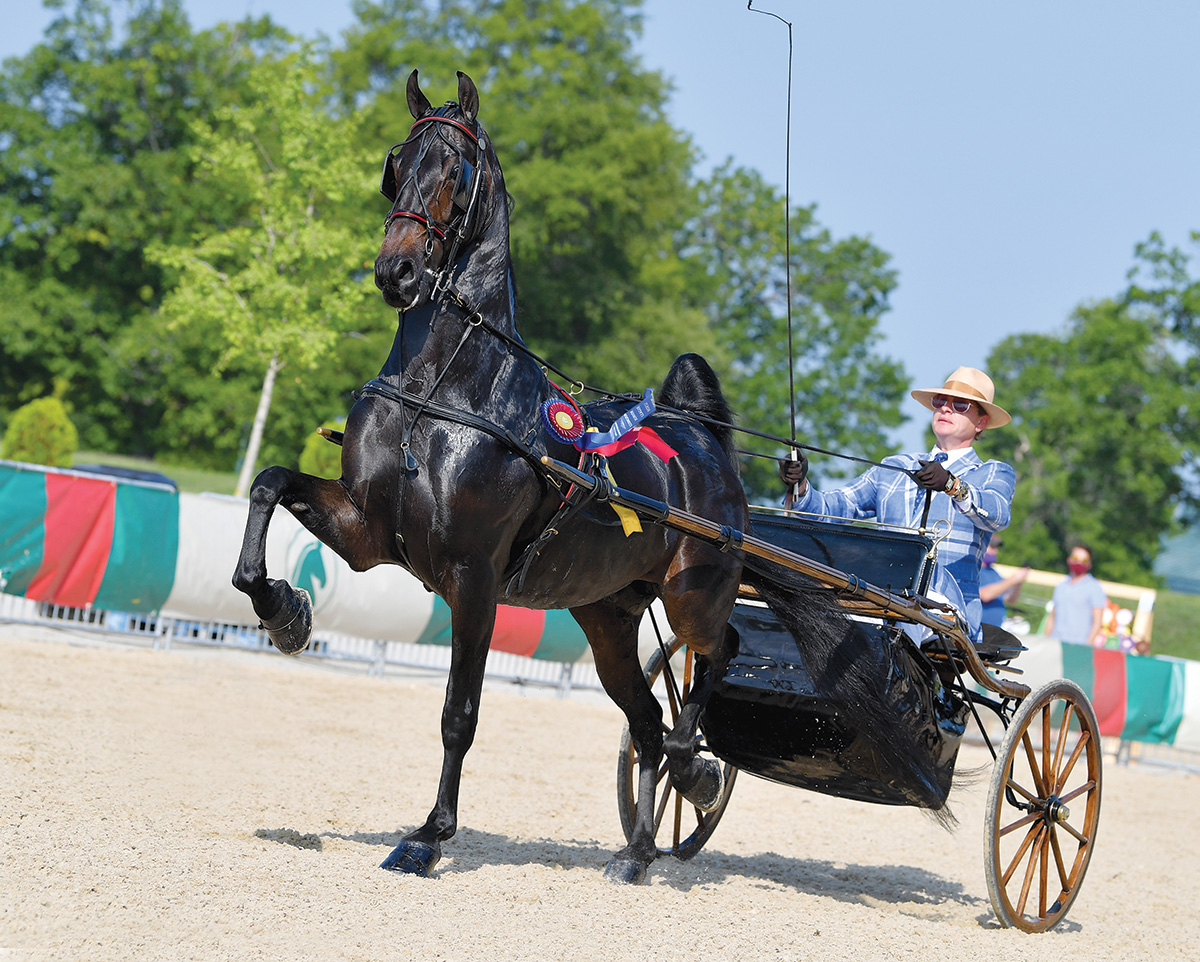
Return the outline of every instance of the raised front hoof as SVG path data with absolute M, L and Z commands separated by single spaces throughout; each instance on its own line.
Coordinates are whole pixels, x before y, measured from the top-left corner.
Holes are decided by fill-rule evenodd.
M 632 859 L 620 858 L 612 858 L 604 870 L 604 878 L 614 883 L 632 885 L 641 884 L 645 879 L 647 872 L 647 865 Z
M 683 797 L 703 813 L 710 813 L 718 807 L 724 790 L 724 777 L 721 763 L 713 759 L 695 759 L 701 764 L 696 766 L 696 774 L 691 784 L 686 788 L 676 785 L 677 789 Z
M 291 587 L 291 594 L 275 615 L 268 619 L 263 619 L 263 627 L 266 629 L 271 642 L 277 649 L 286 654 L 297 654 L 307 648 L 312 636 L 313 612 L 311 600 L 307 590 Z
M 379 867 L 387 870 L 429 878 L 440 858 L 440 852 L 431 846 L 420 842 L 405 840 L 400 842 Z

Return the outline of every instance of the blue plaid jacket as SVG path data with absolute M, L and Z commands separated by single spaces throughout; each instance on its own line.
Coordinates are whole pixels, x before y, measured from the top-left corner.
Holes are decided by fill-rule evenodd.
M 980 639 L 982 606 L 977 589 L 983 554 L 994 533 L 1008 526 L 1011 516 L 1011 504 L 1015 488 L 1015 472 L 1009 464 L 993 460 L 983 462 L 973 448 L 949 466 L 952 473 L 966 483 L 971 494 L 959 503 L 943 492 L 934 493 L 927 522 L 931 526 L 940 519 L 950 523 L 949 535 L 939 544 L 937 564 L 930 587 L 942 594 L 963 613 L 973 639 Z M 882 523 L 913 528 L 919 526 L 926 495 L 907 474 L 874 466 L 845 487 L 821 493 L 810 484 L 805 495 L 793 506 L 797 510 L 853 520 L 874 519 Z M 882 463 L 913 470 L 919 469 L 921 459 L 928 460 L 929 454 L 906 454 L 887 457 Z

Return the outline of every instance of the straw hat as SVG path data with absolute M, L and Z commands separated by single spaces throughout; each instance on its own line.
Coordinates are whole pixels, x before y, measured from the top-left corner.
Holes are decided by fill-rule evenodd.
M 980 370 L 968 367 L 960 367 L 946 379 L 943 386 L 939 388 L 914 390 L 910 393 L 912 397 L 926 407 L 933 411 L 932 398 L 938 396 L 966 399 L 977 403 L 989 416 L 989 427 L 999 427 L 1011 422 L 1011 416 L 1003 409 L 993 402 L 995 389 L 993 382 L 989 376 Z

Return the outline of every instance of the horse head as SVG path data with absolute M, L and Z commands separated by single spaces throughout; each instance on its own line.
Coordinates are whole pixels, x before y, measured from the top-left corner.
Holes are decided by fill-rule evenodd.
M 434 109 L 420 88 L 415 69 L 407 81 L 407 102 L 414 121 L 407 139 L 389 149 L 383 165 L 381 192 L 393 203 L 385 222 L 385 237 L 375 263 L 375 281 L 388 305 L 405 311 L 429 300 L 439 274 L 450 267 L 476 238 L 485 219 L 483 208 L 493 201 L 490 188 L 496 180 L 488 168 L 490 151 L 486 134 L 477 119 L 479 100 L 475 85 L 468 75 L 458 71 L 458 100 Z

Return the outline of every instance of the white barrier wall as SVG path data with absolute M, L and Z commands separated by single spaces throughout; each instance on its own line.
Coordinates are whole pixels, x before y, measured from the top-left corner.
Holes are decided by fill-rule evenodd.
M 430 621 L 434 598 L 415 577 L 395 565 L 381 565 L 365 572 L 356 572 L 282 508 L 273 514 L 269 530 L 266 555 L 268 575 L 309 590 L 314 602 L 314 622 L 320 631 L 338 632 L 359 637 L 405 642 L 416 641 Z M 179 546 L 174 584 L 161 612 L 176 619 L 252 623 L 257 619 L 247 597 L 232 587 L 231 580 L 239 554 L 248 510 L 248 500 L 229 496 L 181 494 L 179 510 Z

